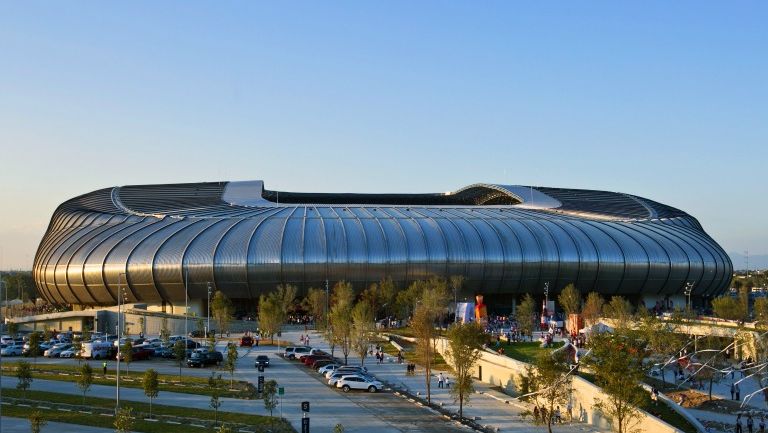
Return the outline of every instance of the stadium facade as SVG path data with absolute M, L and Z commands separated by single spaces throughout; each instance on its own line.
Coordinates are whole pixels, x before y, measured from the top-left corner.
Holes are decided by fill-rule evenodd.
M 209 286 L 244 304 L 282 283 L 295 284 L 302 290 L 346 279 L 359 289 L 389 276 L 401 287 L 430 275 L 466 277 L 462 298 L 481 291 L 490 304 L 509 305 L 523 292 L 541 296 L 548 281 L 551 295 L 573 282 L 583 293 L 594 290 L 607 296 L 620 295 L 647 303 L 672 298 L 681 300 L 687 284 L 693 284 L 692 298 L 699 301 L 724 293 L 732 277 L 732 265 L 724 250 L 703 230 L 696 218 L 667 205 L 633 195 L 601 191 L 487 184 L 474 184 L 450 193 L 422 194 L 332 194 L 267 191 L 262 181 L 234 182 L 128 186 L 101 189 L 66 201 L 56 209 L 35 257 L 34 275 L 40 294 L 50 302 L 89 306 L 115 305 L 119 286 L 128 302 L 141 302 L 168 312 L 181 313 L 188 302 L 194 310 L 203 311 Z

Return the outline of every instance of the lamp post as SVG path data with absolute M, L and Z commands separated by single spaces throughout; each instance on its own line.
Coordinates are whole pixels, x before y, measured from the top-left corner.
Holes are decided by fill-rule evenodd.
M 687 282 L 684 291 L 684 293 L 687 298 L 687 308 L 690 312 L 691 308 L 691 297 L 692 291 L 694 284 L 693 282 Z
M 212 290 L 212 286 L 210 282 L 208 282 L 207 285 L 208 302 L 207 303 L 207 326 L 205 338 L 207 339 L 208 337 L 208 332 L 210 332 L 210 301 Z
M 329 302 L 329 282 L 327 278 L 325 281 L 325 292 L 326 296 L 325 311 L 325 315 L 324 319 L 326 323 L 327 326 L 328 322 Z
M 121 334 L 121 307 L 123 298 L 125 293 L 121 285 L 121 277 L 127 274 L 123 272 L 118 274 L 117 301 L 118 301 L 117 318 L 117 343 L 116 372 L 116 395 L 115 416 L 118 416 L 120 401 L 120 362 L 121 348 L 120 344 Z
M 185 324 L 184 339 L 185 349 L 187 348 L 188 330 L 188 317 L 189 313 L 188 308 L 188 268 L 185 272 L 185 279 L 184 283 L 185 293 L 185 313 L 184 311 L 185 319 Z

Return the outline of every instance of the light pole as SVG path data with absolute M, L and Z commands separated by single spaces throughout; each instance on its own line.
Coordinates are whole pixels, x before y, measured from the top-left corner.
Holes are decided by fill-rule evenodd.
M 208 282 L 207 285 L 208 302 L 207 303 L 207 326 L 205 338 L 207 339 L 208 337 L 208 331 L 209 333 L 211 329 L 210 326 L 210 299 L 212 291 L 212 287 L 210 282 Z
M 328 320 L 329 302 L 329 282 L 327 278 L 325 281 L 326 302 L 325 305 L 325 315 L 324 319 L 326 323 L 326 325 L 328 324 Z
M 687 282 L 684 291 L 684 293 L 687 298 L 687 308 L 690 312 L 691 308 L 691 297 L 692 291 L 694 284 L 693 282 Z
M 185 349 L 187 348 L 188 330 L 188 313 L 189 315 L 188 306 L 188 268 L 185 272 L 185 279 L 184 283 L 185 293 L 185 313 L 184 311 L 185 319 L 185 326 L 184 337 Z
M 119 412 L 120 398 L 120 363 L 121 347 L 120 343 L 121 335 L 121 310 L 122 300 L 124 296 L 124 292 L 121 285 L 121 277 L 127 274 L 123 272 L 118 274 L 117 301 L 118 301 L 117 320 L 117 343 L 116 372 L 116 397 L 115 416 L 117 416 Z

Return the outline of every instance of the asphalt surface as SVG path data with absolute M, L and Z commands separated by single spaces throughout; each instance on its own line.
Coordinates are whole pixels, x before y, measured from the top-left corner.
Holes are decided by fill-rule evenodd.
M 311 406 L 309 414 L 312 431 L 331 431 L 336 424 L 342 424 L 347 432 L 355 433 L 404 432 L 467 432 L 466 428 L 457 426 L 431 410 L 415 405 L 388 392 L 370 393 L 363 391 L 344 393 L 323 383 L 317 373 L 295 361 L 288 361 L 276 356 L 277 346 L 261 346 L 253 349 L 241 349 L 234 378 L 256 384 L 260 374 L 254 367 L 255 355 L 264 354 L 270 355 L 271 364 L 263 374 L 266 380 L 274 379 L 285 391 L 281 404 L 274 412 L 275 417 L 281 415 L 289 421 L 297 431 L 301 431 L 301 401 L 309 401 Z M 210 399 L 206 396 L 179 393 L 161 392 L 154 403 L 187 407 L 191 409 L 209 409 Z M 225 411 L 269 415 L 261 400 L 225 399 L 220 410 Z M 157 359 L 146 361 L 138 361 L 130 363 L 130 371 L 137 372 L 152 368 L 164 374 L 178 374 L 179 369 L 175 361 Z M 32 389 L 66 393 L 79 394 L 75 384 L 70 382 L 35 380 L 32 385 Z M 121 388 L 121 401 L 148 401 L 141 389 Z M 100 386 L 94 385 L 87 395 L 114 399 L 116 389 L 112 386 Z M 183 367 L 183 375 L 208 377 L 214 368 L 196 369 Z M 37 363 L 77 365 L 77 360 L 38 358 Z M 15 379 L 5 376 L 2 381 L 2 387 L 15 387 Z M 101 370 L 101 361 L 90 361 L 97 373 Z M 228 372 L 218 369 L 224 379 L 230 378 Z M 110 360 L 107 367 L 114 368 L 116 363 Z

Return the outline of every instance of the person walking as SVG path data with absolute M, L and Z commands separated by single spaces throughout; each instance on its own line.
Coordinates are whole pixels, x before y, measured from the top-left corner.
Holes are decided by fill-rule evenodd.
M 732 383 L 731 387 L 730 388 L 731 399 L 734 400 L 735 398 L 735 383 Z
M 740 401 L 740 387 L 738 383 L 736 383 L 735 386 L 735 400 Z
M 738 414 L 736 419 L 735 428 L 735 433 L 743 433 L 743 427 L 741 417 L 743 416 L 740 414 Z
M 766 428 L 765 420 L 763 415 L 761 415 L 760 421 L 758 425 L 758 433 L 765 433 L 765 426 Z
M 103 370 L 103 375 L 106 376 L 107 372 L 107 363 L 105 360 L 102 364 Z
M 748 414 L 746 424 L 748 432 L 749 433 L 753 433 L 754 423 L 754 422 L 753 418 L 751 414 L 752 413 Z
M 442 372 L 438 374 L 438 388 L 442 388 L 441 389 L 444 387 L 444 383 L 445 379 Z

